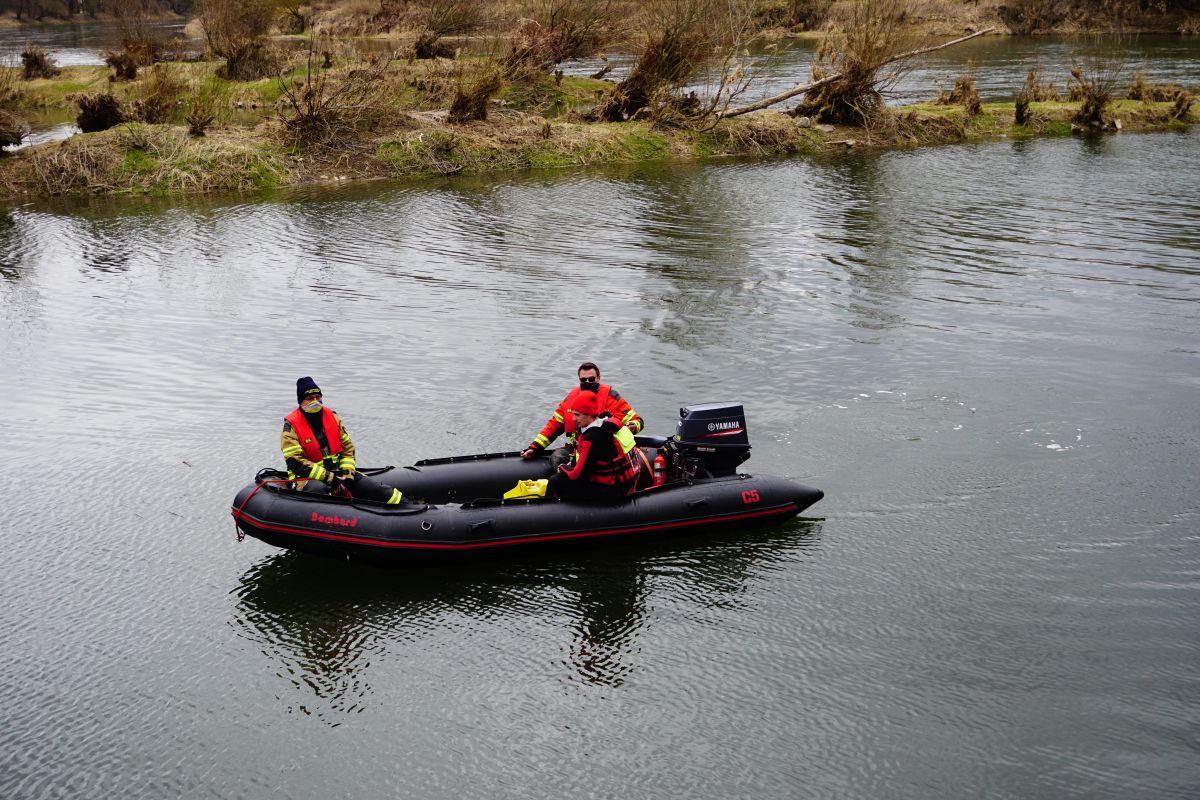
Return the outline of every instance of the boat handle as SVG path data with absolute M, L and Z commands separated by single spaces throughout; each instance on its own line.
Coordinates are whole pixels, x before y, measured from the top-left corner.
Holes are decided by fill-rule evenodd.
M 432 522 L 428 520 L 423 520 L 420 525 L 421 529 L 424 531 L 429 531 L 433 526 Z
M 470 525 L 470 530 L 475 531 L 480 530 L 484 528 L 488 528 L 493 526 L 493 520 L 490 519 L 478 522 L 477 522 Z
M 688 501 L 686 505 L 690 508 L 694 508 L 709 505 L 709 498 L 702 498 Z

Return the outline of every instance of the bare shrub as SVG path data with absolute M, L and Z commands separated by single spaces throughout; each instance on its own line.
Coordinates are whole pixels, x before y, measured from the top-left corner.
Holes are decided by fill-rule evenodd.
M 281 118 L 287 130 L 297 144 L 312 147 L 325 147 L 337 141 L 344 147 L 349 137 L 371 125 L 382 112 L 381 98 L 386 86 L 384 78 L 390 59 L 385 57 L 372 64 L 350 70 L 344 74 L 336 74 L 324 66 L 324 60 L 318 55 L 315 40 L 310 41 L 305 78 L 289 83 L 281 81 L 284 109 Z
M 26 131 L 24 123 L 9 112 L 0 110 L 0 148 L 18 145 L 23 141 Z
M 818 29 L 825 20 L 834 0 L 761 0 L 755 10 L 755 21 L 760 28 L 781 27 L 799 31 L 809 31 Z
M 1052 83 L 1043 80 L 1043 68 L 1040 62 L 1035 62 L 1034 66 L 1028 71 L 1024 85 L 1021 91 L 1030 102 L 1057 102 L 1061 100 L 1061 95 Z
M 278 56 L 266 46 L 265 39 L 275 12 L 272 0 L 204 0 L 201 18 L 209 48 L 213 54 L 225 60 L 220 74 L 227 79 L 241 81 L 255 80 L 277 73 L 279 66 Z
M 982 109 L 981 96 L 974 82 L 974 75 L 967 74 L 959 77 L 956 82 L 949 96 L 950 103 L 962 105 L 969 116 L 975 116 L 981 113 Z
M 138 71 L 138 61 L 127 52 L 123 51 L 109 51 L 105 58 L 105 63 L 114 71 L 109 80 L 115 82 L 136 80 Z
M 1014 106 L 1014 120 L 1015 124 L 1023 126 L 1027 124 L 1030 120 L 1030 116 L 1029 109 L 1030 101 L 1028 97 L 1022 94 L 1018 94 L 1015 99 Z
M 127 54 L 140 66 L 148 66 L 162 59 L 164 52 L 167 48 L 166 44 L 162 38 L 151 33 L 140 16 L 136 15 L 121 20 L 122 35 L 120 40 L 122 52 Z
M 826 123 L 864 125 L 884 109 L 883 92 L 897 81 L 907 67 L 907 61 L 898 62 L 886 73 L 881 69 L 901 51 L 902 24 L 906 15 L 902 0 L 857 0 L 829 37 L 822 42 L 811 68 L 814 81 L 839 74 L 840 78 L 825 84 L 805 95 L 804 99 L 792 112 L 799 116 L 808 116 Z
M 1047 31 L 1052 29 L 1066 18 L 1070 10 L 1069 0 L 1012 0 L 1012 2 L 997 7 L 995 11 L 1013 35 L 1029 35 L 1038 31 Z
M 939 89 L 939 96 L 934 102 L 938 105 L 962 105 L 969 116 L 975 116 L 981 113 L 982 108 L 980 95 L 975 85 L 974 62 L 969 60 L 966 73 L 957 78 L 951 91 L 947 93 L 944 89 Z
M 188 126 L 188 133 L 193 137 L 203 137 L 211 125 L 224 123 L 231 112 L 228 95 L 229 85 L 217 77 L 209 75 L 190 86 L 183 104 L 184 120 Z
M 165 65 L 159 64 L 151 70 L 143 85 L 143 96 L 132 102 L 131 117 L 147 123 L 156 124 L 166 122 L 176 107 L 177 101 L 184 88 L 182 83 Z
M 1072 123 L 1085 129 L 1097 129 L 1105 127 L 1104 111 L 1115 95 L 1115 89 L 1124 66 L 1123 59 L 1103 55 L 1099 47 L 1093 44 L 1084 55 L 1073 57 L 1068 84 L 1070 99 L 1080 101 L 1080 108 L 1071 116 Z
M 613 39 L 619 28 L 618 15 L 626 7 L 615 0 L 544 0 L 534 18 L 523 20 L 512 42 L 505 64 L 510 73 L 523 69 L 546 70 L 568 59 L 588 57 L 598 52 Z
M 1182 91 L 1181 87 L 1171 84 L 1155 84 L 1146 82 L 1144 75 L 1139 73 L 1134 75 L 1126 95 L 1128 99 L 1146 102 L 1169 102 L 1175 100 L 1177 95 Z
M 1170 120 L 1179 121 L 1186 121 L 1192 106 L 1196 99 L 1194 95 L 1181 89 L 1177 94 L 1173 103 L 1173 107 L 1169 113 Z
M 119 101 L 113 94 L 107 92 L 96 92 L 79 95 L 74 99 L 79 108 L 79 113 L 76 118 L 76 125 L 85 133 L 107 130 L 126 120 Z
M 1015 124 L 1024 126 L 1036 121 L 1035 115 L 1029 110 L 1032 102 L 1060 101 L 1059 94 L 1052 84 L 1042 80 L 1042 67 L 1040 62 L 1035 62 L 1034 66 L 1029 69 L 1024 84 L 1018 91 L 1015 98 L 1014 118 Z
M 185 120 L 188 125 L 188 133 L 194 137 L 203 137 L 210 126 L 215 122 L 217 115 L 217 97 L 215 93 L 201 89 L 194 92 L 188 100 Z
M 469 0 L 414 0 L 408 3 L 396 3 L 392 4 L 400 7 L 392 16 L 406 20 L 408 24 L 420 31 L 414 47 L 415 57 L 419 59 L 454 58 L 457 50 L 449 43 L 441 42 L 441 38 L 448 35 L 470 33 L 483 25 L 483 4 Z
M 441 34 L 431 31 L 425 31 L 418 35 L 413 47 L 415 58 L 425 60 L 439 58 L 455 58 L 457 51 L 455 47 L 449 43 L 441 40 Z
M 23 76 L 25 80 L 32 80 L 38 78 L 51 78 L 57 76 L 61 71 L 54 63 L 53 58 L 41 47 L 27 45 L 20 54 L 23 66 Z
M 152 33 L 146 24 L 147 13 L 155 11 L 154 4 L 146 0 L 103 0 L 103 9 L 116 17 L 120 34 L 120 52 L 127 54 L 137 66 L 149 66 L 159 60 L 165 48 L 164 39 L 159 35 Z
M 299 0 L 282 0 L 282 4 L 277 21 L 277 25 L 281 33 L 293 35 L 301 34 L 307 31 L 312 23 L 313 12 L 311 6 Z
M 1077 125 L 1095 128 L 1104 127 L 1103 113 L 1112 98 L 1110 89 L 1090 76 L 1086 75 L 1080 67 L 1076 66 L 1070 71 L 1072 82 L 1070 87 L 1071 99 L 1081 102 L 1080 108 L 1071 116 L 1071 121 Z
M 504 86 L 504 69 L 497 60 L 488 59 L 470 74 L 463 70 L 460 74 L 454 97 L 449 107 L 448 121 L 455 124 L 488 119 L 488 105 L 493 96 Z
M 630 119 L 644 112 L 651 113 L 670 98 L 672 90 L 682 86 L 707 63 L 726 32 L 717 22 L 720 18 L 719 9 L 725 5 L 718 0 L 648 0 L 637 23 L 645 35 L 644 44 L 632 70 L 597 107 L 594 114 L 598 119 L 612 122 Z

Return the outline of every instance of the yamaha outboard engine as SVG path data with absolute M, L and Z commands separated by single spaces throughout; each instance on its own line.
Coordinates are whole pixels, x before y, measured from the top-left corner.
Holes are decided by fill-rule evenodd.
M 666 442 L 669 472 L 672 479 L 729 476 L 735 474 L 736 468 L 750 457 L 750 446 L 744 412 L 742 404 L 724 403 L 708 403 L 681 408 L 675 436 Z

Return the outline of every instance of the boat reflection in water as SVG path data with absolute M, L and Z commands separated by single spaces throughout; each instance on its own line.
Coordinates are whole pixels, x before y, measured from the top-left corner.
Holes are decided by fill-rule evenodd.
M 291 708 L 338 725 L 343 715 L 364 711 L 374 694 L 368 679 L 371 663 L 406 661 L 405 669 L 450 673 L 458 664 L 491 659 L 485 650 L 521 645 L 523 631 L 531 625 L 561 627 L 561 651 L 538 671 L 543 675 L 565 663 L 563 679 L 588 685 L 617 687 L 636 669 L 637 637 L 648 625 L 648 598 L 658 595 L 655 605 L 677 604 L 728 609 L 743 601 L 747 583 L 780 563 L 797 561 L 820 540 L 821 521 L 798 519 L 774 529 L 756 528 L 565 555 L 411 570 L 379 570 L 289 551 L 273 555 L 250 568 L 241 578 L 235 615 L 230 624 L 275 663 L 266 667 L 291 683 L 304 697 Z M 410 647 L 450 635 L 451 645 Z M 477 646 L 480 635 L 488 639 L 488 647 Z M 412 665 L 413 658 L 426 658 L 429 663 Z

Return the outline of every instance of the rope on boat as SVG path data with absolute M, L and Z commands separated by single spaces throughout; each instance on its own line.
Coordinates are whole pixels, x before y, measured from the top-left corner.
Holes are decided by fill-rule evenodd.
M 237 541 L 240 543 L 244 541 L 245 535 L 236 520 L 246 505 L 261 488 L 268 484 L 274 484 L 293 483 L 294 479 L 269 479 L 258 482 L 253 490 L 247 497 L 240 506 L 231 513 L 235 519 L 235 529 Z

